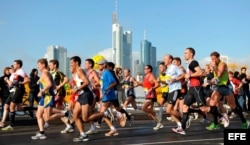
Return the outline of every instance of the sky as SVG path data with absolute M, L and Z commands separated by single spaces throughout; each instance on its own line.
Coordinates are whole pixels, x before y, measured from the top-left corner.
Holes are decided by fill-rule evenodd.
M 229 62 L 233 62 L 243 64 L 250 66 L 249 58 L 250 54 L 250 0 L 146 0 L 118 0 L 117 6 L 118 18 L 118 23 L 123 26 L 123 30 L 131 30 L 133 34 L 132 38 L 134 54 L 138 54 L 140 50 L 140 43 L 144 38 L 144 29 L 146 32 L 146 39 L 151 42 L 153 46 L 157 47 L 157 56 L 158 60 L 162 60 L 165 54 L 170 54 L 183 58 L 184 49 L 188 47 L 192 47 L 196 50 L 196 54 L 195 58 L 201 62 L 209 61 L 210 52 L 217 51 L 222 55 L 229 56 Z M 24 63 L 24 69 L 28 72 L 36 66 L 36 61 L 44 56 L 49 45 L 59 45 L 67 48 L 69 56 L 78 55 L 83 59 L 93 56 L 100 53 L 107 52 L 107 49 L 112 47 L 112 13 L 115 9 L 115 0 L 0 0 L 0 69 L 11 65 L 15 59 L 22 59 Z

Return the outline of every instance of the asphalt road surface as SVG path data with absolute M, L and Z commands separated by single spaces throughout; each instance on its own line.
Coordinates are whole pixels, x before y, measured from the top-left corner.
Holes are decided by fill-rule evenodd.
M 156 124 L 150 120 L 143 119 L 134 121 L 133 126 L 126 125 L 124 128 L 119 127 L 118 123 L 116 121 L 114 125 L 118 128 L 119 135 L 114 137 L 105 137 L 105 133 L 109 131 L 107 126 L 104 122 L 99 130 L 99 134 L 89 135 L 89 141 L 85 142 L 78 143 L 74 143 L 72 140 L 73 138 L 78 136 L 79 133 L 76 129 L 74 133 L 65 134 L 61 134 L 60 131 L 64 128 L 63 124 L 58 121 L 51 122 L 50 129 L 46 130 L 47 139 L 43 140 L 32 140 L 31 137 L 35 134 L 38 129 L 36 124 L 36 120 L 29 120 L 24 117 L 17 120 L 17 124 L 13 131 L 0 131 L 0 145 L 29 145 L 27 144 L 36 145 L 76 145 L 80 144 L 93 145 L 153 145 L 174 144 L 178 145 L 183 144 L 193 144 L 202 145 L 210 144 L 208 145 L 217 144 L 215 145 L 223 144 L 224 138 L 223 129 L 218 130 L 214 131 L 209 131 L 204 128 L 210 124 L 208 124 L 199 122 L 199 119 L 192 122 L 191 127 L 186 131 L 187 135 L 182 135 L 171 132 L 171 128 L 175 127 L 177 125 L 175 123 L 165 120 L 163 122 L 164 128 L 154 132 L 153 128 Z M 230 128 L 240 128 L 241 124 L 240 119 L 234 119 L 230 121 Z M 89 124 L 85 124 L 86 131 L 89 128 Z

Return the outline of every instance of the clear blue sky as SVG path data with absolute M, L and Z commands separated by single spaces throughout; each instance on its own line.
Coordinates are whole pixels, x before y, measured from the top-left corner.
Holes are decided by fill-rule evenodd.
M 147 33 L 147 39 L 153 43 L 157 48 L 157 57 L 160 59 L 165 54 L 169 53 L 178 56 L 183 57 L 183 52 L 186 47 L 194 47 L 197 52 L 196 58 L 199 60 L 209 56 L 210 52 L 217 50 L 223 55 L 227 55 L 232 58 L 246 60 L 250 55 L 250 0 L 118 0 L 118 21 L 124 28 L 124 30 L 131 30 L 133 33 L 133 51 L 140 51 L 140 41 L 143 40 L 144 28 Z M 36 67 L 36 63 L 37 59 L 43 57 L 49 45 L 60 45 L 66 47 L 71 55 L 80 55 L 82 58 L 91 57 L 99 52 L 111 47 L 111 27 L 112 13 L 114 10 L 115 0 L 0 0 L 0 68 L 11 65 L 14 59 L 23 59 L 24 63 L 24 68 L 29 72 L 32 67 Z

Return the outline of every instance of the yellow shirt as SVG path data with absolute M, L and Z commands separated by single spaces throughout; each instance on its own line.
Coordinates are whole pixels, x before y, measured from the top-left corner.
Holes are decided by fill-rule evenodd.
M 167 84 L 160 83 L 161 87 L 161 91 L 164 93 L 166 93 L 170 90 L 169 89 Z M 160 74 L 159 77 L 160 81 L 162 81 L 166 82 L 166 80 L 172 78 L 169 76 Z

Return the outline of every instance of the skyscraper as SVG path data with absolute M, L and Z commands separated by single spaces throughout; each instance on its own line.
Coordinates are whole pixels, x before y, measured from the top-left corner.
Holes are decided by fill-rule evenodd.
M 55 59 L 59 61 L 59 67 L 60 71 L 62 71 L 65 75 L 69 76 L 70 72 L 69 71 L 69 58 L 67 56 L 67 49 L 61 46 L 56 46 L 52 45 L 47 48 L 47 53 L 45 55 L 45 59 L 46 57 L 48 61 L 49 61 L 53 59 Z
M 153 72 L 156 76 L 157 75 L 157 71 L 156 56 L 156 47 L 152 46 L 152 43 L 147 40 L 146 39 L 145 37 L 144 40 L 141 41 L 141 64 L 144 66 L 150 64 L 153 68 Z
M 117 21 L 117 0 L 116 3 L 115 12 L 113 12 L 112 19 L 112 51 L 113 55 L 112 60 L 116 65 L 118 67 L 126 68 L 131 69 L 132 63 L 132 32 L 130 31 L 124 31 L 123 33 L 123 29 L 122 27 Z
M 123 41 L 123 28 L 118 24 L 116 23 L 112 25 L 112 43 L 113 57 L 113 61 L 117 66 L 121 66 L 122 65 L 121 62 L 122 55 Z
M 124 31 L 123 38 L 123 43 L 122 54 L 121 65 L 123 68 L 130 69 L 131 71 L 132 67 L 132 32 L 130 31 Z
M 150 56 L 151 42 L 147 41 L 148 40 L 145 40 L 141 41 L 141 64 L 148 65 L 146 64 L 150 64 Z

